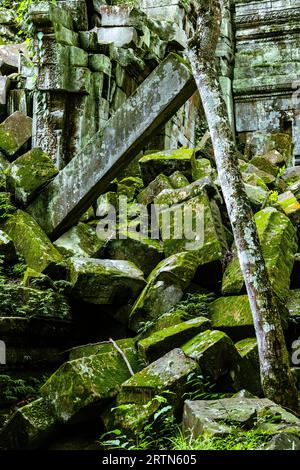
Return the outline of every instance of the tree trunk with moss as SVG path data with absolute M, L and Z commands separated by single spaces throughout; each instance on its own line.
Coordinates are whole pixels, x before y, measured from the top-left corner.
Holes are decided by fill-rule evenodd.
M 289 358 L 282 329 L 280 311 L 273 292 L 262 253 L 255 223 L 249 201 L 247 197 L 239 168 L 238 154 L 218 78 L 215 53 L 220 34 L 221 16 L 221 9 L 227 0 L 199 0 L 197 15 L 197 27 L 195 36 L 190 41 L 186 52 L 192 67 L 193 74 L 199 91 L 211 135 L 219 179 L 231 224 L 250 303 L 258 346 L 262 386 L 266 397 L 281 405 L 298 412 L 298 396 L 296 387 L 289 363 Z

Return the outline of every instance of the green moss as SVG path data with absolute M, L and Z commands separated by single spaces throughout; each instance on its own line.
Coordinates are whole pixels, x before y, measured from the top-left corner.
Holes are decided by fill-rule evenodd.
M 188 321 L 180 323 L 174 326 L 170 326 L 154 333 L 148 337 L 138 342 L 138 349 L 141 356 L 151 362 L 157 359 L 175 347 L 179 347 L 195 334 L 208 328 L 211 322 L 204 317 L 199 317 Z
M 4 229 L 14 242 L 17 252 L 23 256 L 28 266 L 38 272 L 61 272 L 62 269 L 59 265 L 63 262 L 63 258 L 61 255 L 53 245 L 45 233 L 33 218 L 28 214 L 20 210 L 19 210 L 6 221 Z

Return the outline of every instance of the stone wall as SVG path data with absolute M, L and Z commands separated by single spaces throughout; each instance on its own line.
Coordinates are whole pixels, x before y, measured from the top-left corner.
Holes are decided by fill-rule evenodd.
M 279 130 L 291 134 L 294 142 L 294 157 L 300 159 L 300 143 L 299 139 L 300 129 L 299 102 L 297 90 L 300 84 L 300 58 L 299 54 L 300 40 L 299 32 L 300 18 L 300 0 L 261 0 L 259 1 L 236 1 L 234 9 L 235 34 L 236 50 L 233 88 L 234 92 L 236 123 L 237 131 L 244 140 L 251 139 L 251 135 L 256 131 L 275 132 Z

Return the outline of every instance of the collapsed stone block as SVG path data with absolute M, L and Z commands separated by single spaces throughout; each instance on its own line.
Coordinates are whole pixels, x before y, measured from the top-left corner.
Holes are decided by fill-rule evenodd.
M 14 193 L 16 200 L 26 206 L 34 197 L 37 192 L 55 176 L 58 174 L 58 169 L 55 167 L 51 158 L 39 148 L 35 148 L 15 160 L 10 167 L 8 178 L 8 185 Z
M 197 267 L 197 261 L 191 252 L 183 252 L 171 256 L 163 261 L 153 270 L 148 279 L 148 283 L 134 305 L 130 313 L 129 326 L 134 331 L 138 331 L 142 324 L 154 320 L 164 313 L 171 309 L 182 297 L 184 291 L 194 277 Z
M 174 400 L 177 404 L 182 401 L 182 395 L 187 389 L 187 384 L 188 376 L 193 373 L 199 373 L 199 366 L 191 359 L 185 356 L 181 349 L 174 349 L 151 364 L 144 369 L 137 373 L 121 385 L 120 393 L 117 398 L 117 404 L 125 403 L 146 404 L 157 395 L 161 394 L 165 391 L 169 391 L 174 392 L 174 396 L 170 397 L 170 400 Z
M 267 399 L 251 398 L 226 398 L 218 400 L 207 400 L 187 401 L 185 402 L 183 418 L 183 430 L 186 435 L 194 439 L 204 434 L 208 434 L 221 437 L 229 434 L 235 431 L 242 432 L 251 429 L 258 431 L 268 431 L 271 435 L 286 431 L 298 435 L 300 428 L 300 420 L 296 417 L 271 401 Z M 275 422 L 270 419 L 277 417 Z
M 157 177 L 161 173 L 167 176 L 169 176 L 176 171 L 180 171 L 189 179 L 191 178 L 192 170 L 192 163 L 194 159 L 194 149 L 180 148 L 182 149 L 165 151 L 157 153 L 151 153 L 142 157 L 139 161 L 140 170 L 143 180 L 146 186 Z
M 128 231 L 124 233 L 121 231 L 118 235 L 122 234 L 122 238 L 118 237 L 117 239 L 109 241 L 106 251 L 107 256 L 111 259 L 118 260 L 127 260 L 135 263 L 138 268 L 147 276 L 151 273 L 154 268 L 160 263 L 163 257 L 163 249 L 161 243 L 157 240 L 145 238 L 138 233 Z
M 32 449 L 37 449 L 46 442 L 57 429 L 57 422 L 46 400 L 40 398 L 18 409 L 10 419 L 0 433 L 0 448 L 10 450 Z
M 28 213 L 18 210 L 6 221 L 4 229 L 13 241 L 17 251 L 25 260 L 27 265 L 38 272 L 43 272 L 52 275 L 62 274 L 64 270 L 62 265 L 64 260 L 62 256 L 51 242 L 45 233 L 33 218 Z
M 233 368 L 235 361 L 239 359 L 237 351 L 232 341 L 224 332 L 207 330 L 197 335 L 182 346 L 182 349 L 187 356 L 195 360 L 200 366 L 202 372 L 214 381 L 218 380 L 221 376 L 226 375 L 227 372 Z
M 9 159 L 13 160 L 14 155 L 18 152 L 23 145 L 31 138 L 32 134 L 32 120 L 30 117 L 26 116 L 18 111 L 17 111 L 7 118 L 4 122 L 0 124 L 0 149 Z
M 149 362 L 152 362 L 162 356 L 175 347 L 179 347 L 191 338 L 196 334 L 208 329 L 211 323 L 206 317 L 198 317 L 176 325 L 167 327 L 159 331 L 153 333 L 146 338 L 139 341 L 138 344 L 138 350 L 141 356 Z
M 62 255 L 67 257 L 78 256 L 88 257 L 95 258 L 100 257 L 104 251 L 106 244 L 106 242 L 98 238 L 97 234 L 95 229 L 84 223 L 80 223 L 73 227 L 65 233 L 53 243 L 54 245 Z
M 300 214 L 300 204 L 295 196 L 292 192 L 293 191 L 286 191 L 286 192 L 279 195 L 277 201 L 279 208 L 283 211 L 285 215 L 291 219 L 294 223 L 298 223 L 299 222 Z
M 212 322 L 212 326 L 227 332 L 232 337 L 239 339 L 241 339 L 253 334 L 254 330 L 251 310 L 247 294 L 246 295 L 236 296 L 221 297 L 212 302 L 209 306 L 210 312 L 210 318 Z
M 254 395 L 261 395 L 262 391 L 261 384 L 260 375 L 259 358 L 256 338 L 246 338 L 234 344 L 241 357 L 241 360 L 236 362 L 233 369 L 230 373 L 234 388 L 237 390 L 245 389 Z
M 296 231 L 291 222 L 284 214 L 269 206 L 255 214 L 255 220 L 261 244 L 271 283 L 278 297 L 284 302 L 289 292 L 290 281 L 294 260 L 294 256 L 297 251 L 297 238 Z M 239 262 L 235 250 L 234 255 L 227 266 L 223 277 L 222 288 L 223 294 L 237 294 L 242 292 L 244 284 L 244 279 L 240 269 Z
M 143 273 L 132 263 L 128 261 L 116 260 L 103 260 L 80 257 L 73 257 L 69 259 L 70 272 L 69 277 L 73 286 L 72 295 L 86 302 L 99 305 L 121 305 L 135 298 L 143 288 L 145 284 Z
M 130 373 L 127 366 L 122 357 L 114 352 L 107 352 L 109 353 L 97 354 L 72 360 L 65 363 L 53 374 L 41 388 L 42 396 L 46 399 L 50 406 L 55 417 L 62 422 L 80 422 L 88 420 L 95 415 L 95 411 L 101 411 L 107 403 L 116 396 L 122 383 L 130 377 Z M 136 350 L 132 350 L 131 354 L 128 349 L 126 352 L 129 361 L 138 371 L 137 360 Z

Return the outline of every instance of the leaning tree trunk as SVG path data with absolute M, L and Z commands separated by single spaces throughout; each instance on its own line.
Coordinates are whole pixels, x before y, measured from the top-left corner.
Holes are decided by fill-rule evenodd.
M 238 155 L 229 121 L 218 78 L 215 53 L 220 34 L 221 12 L 222 0 L 199 0 L 199 8 L 197 19 L 197 30 L 186 51 L 200 95 L 210 131 L 212 140 L 219 179 L 230 219 L 238 254 L 241 269 L 244 277 L 251 308 L 258 345 L 262 386 L 265 396 L 275 402 L 298 412 L 298 398 L 297 391 L 289 363 L 289 358 L 282 329 L 280 313 L 271 285 L 261 249 L 256 227 L 248 198 L 246 194 L 238 164 Z

